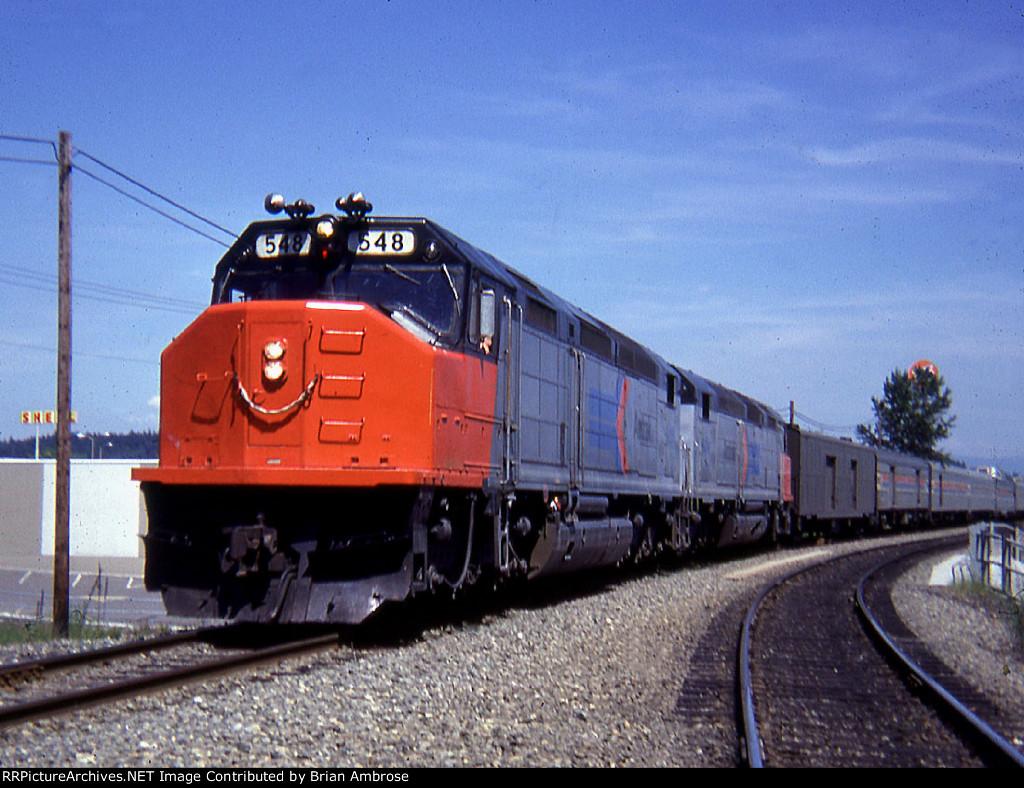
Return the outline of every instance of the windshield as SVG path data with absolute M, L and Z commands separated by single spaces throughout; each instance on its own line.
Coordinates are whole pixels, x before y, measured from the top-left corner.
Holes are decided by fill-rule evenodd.
M 462 264 L 420 264 L 377 262 L 359 262 L 323 272 L 309 268 L 297 268 L 286 271 L 279 267 L 261 271 L 234 271 L 229 275 L 221 294 L 221 302 L 246 300 L 319 299 L 337 301 L 358 301 L 377 307 L 426 341 L 434 342 L 443 338 L 454 344 L 460 335 L 462 316 L 464 312 L 465 268 Z

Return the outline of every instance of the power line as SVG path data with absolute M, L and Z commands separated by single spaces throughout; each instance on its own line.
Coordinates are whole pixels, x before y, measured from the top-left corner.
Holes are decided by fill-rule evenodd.
M 47 145 L 53 150 L 54 156 L 54 163 L 56 163 L 58 158 L 58 152 L 56 144 L 52 139 L 48 139 L 23 136 L 0 134 L 0 140 L 7 141 L 30 143 Z
M 129 175 L 83 150 L 75 148 L 72 154 L 86 158 L 137 188 L 224 234 L 230 237 L 233 242 L 237 234 L 182 204 L 164 195 Z M 132 194 L 128 191 L 78 165 L 72 165 L 74 169 L 174 223 L 226 248 L 230 247 L 230 243 L 211 235 Z M 57 144 L 52 140 L 27 136 L 0 134 L 0 141 L 45 145 L 49 146 L 54 152 L 54 160 L 48 160 L 23 156 L 0 156 L 0 162 L 56 166 L 58 157 Z
M 833 425 L 824 423 L 816 420 L 798 411 L 794 410 L 794 415 L 804 422 L 818 429 L 830 432 L 841 433 L 849 433 L 856 431 L 857 425 Z
M 45 144 L 51 146 L 55 145 L 54 141 L 51 139 L 12 135 L 0 134 L 0 140 L 16 141 Z
M 226 248 L 231 245 L 183 221 L 131 194 L 125 190 L 118 187 L 106 180 L 86 170 L 80 166 L 76 166 L 74 170 L 91 178 L 126 197 L 179 225 Z
M 74 354 L 76 358 L 82 357 L 142 364 L 153 366 L 159 366 L 159 360 L 127 357 L 108 354 L 102 354 L 85 351 L 75 350 Z M 36 350 L 54 355 L 58 352 L 55 348 L 43 345 L 28 343 L 23 343 L 0 339 L 0 345 L 15 347 L 23 349 Z
M 107 164 L 81 149 L 76 148 L 74 152 L 87 158 L 109 171 L 115 174 L 139 188 L 197 219 L 233 238 L 237 237 L 237 234 L 219 225 L 184 206 L 159 193 L 135 179 Z
M 74 297 L 143 308 L 193 315 L 205 308 L 205 304 L 184 299 L 170 298 L 149 293 L 114 287 L 84 280 L 76 280 Z M 25 268 L 0 264 L 0 283 L 45 292 L 53 292 L 57 287 L 56 277 Z
M 36 164 L 51 166 L 57 166 L 57 162 L 41 159 L 34 159 L 18 157 L 0 156 L 0 161 L 5 162 L 17 163 Z
M 51 140 L 32 137 L 0 134 L 0 141 L 15 142 L 46 145 L 53 150 L 53 159 L 45 159 L 11 156 L 0 156 L 0 162 L 21 163 L 54 166 L 58 166 L 57 157 L 57 149 L 55 143 Z
M 121 295 L 134 298 L 147 298 L 156 301 L 188 308 L 193 310 L 205 308 L 205 304 L 187 299 L 173 298 L 165 296 L 156 296 L 149 292 L 139 291 L 107 285 L 78 278 L 76 285 L 88 290 L 99 292 L 111 295 Z M 10 273 L 28 277 L 40 281 L 53 283 L 55 277 L 51 275 L 28 268 L 0 263 L 0 272 L 6 271 Z

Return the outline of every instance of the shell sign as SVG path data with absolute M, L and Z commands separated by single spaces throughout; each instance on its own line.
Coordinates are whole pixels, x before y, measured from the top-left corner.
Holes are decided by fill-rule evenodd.
M 917 360 L 910 368 L 908 372 L 908 376 L 910 379 L 914 379 L 918 371 L 928 371 L 933 377 L 938 378 L 938 370 L 935 364 L 928 360 Z
M 21 411 L 21 424 L 57 424 L 57 411 Z M 77 422 L 77 411 L 71 411 L 71 422 Z

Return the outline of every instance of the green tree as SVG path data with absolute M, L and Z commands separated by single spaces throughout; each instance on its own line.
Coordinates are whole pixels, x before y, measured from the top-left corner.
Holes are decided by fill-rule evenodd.
M 957 417 L 947 414 L 953 402 L 951 393 L 941 376 L 926 368 L 920 368 L 909 373 L 896 368 L 885 382 L 882 399 L 871 397 L 876 420 L 872 425 L 859 424 L 857 430 L 860 440 L 869 445 L 891 449 L 933 460 L 948 461 L 950 457 L 936 448 L 939 442 L 948 437 Z

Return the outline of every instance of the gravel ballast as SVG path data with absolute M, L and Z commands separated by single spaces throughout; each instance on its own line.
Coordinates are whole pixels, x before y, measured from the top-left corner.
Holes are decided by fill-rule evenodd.
M 679 767 L 727 766 L 736 764 L 734 733 L 679 715 L 676 704 L 687 683 L 694 649 L 717 613 L 770 580 L 828 552 L 853 548 L 841 545 L 778 552 L 626 578 L 595 587 L 587 586 L 574 598 L 511 605 L 474 619 L 435 625 L 404 644 L 370 648 L 348 645 L 334 651 L 250 670 L 224 678 L 0 732 L 0 766 L 201 767 L 205 766 L 298 767 L 580 766 Z M 965 631 L 950 626 L 950 611 L 930 612 L 934 601 L 956 605 L 956 600 L 918 590 L 919 578 L 910 579 L 905 604 L 944 624 L 923 636 L 940 638 L 941 647 L 950 650 L 963 639 L 997 644 L 1019 689 L 1023 668 L 1019 638 L 994 641 L 989 630 L 1012 626 L 1001 617 L 964 621 Z
M 924 562 L 901 578 L 894 591 L 893 600 L 900 617 L 912 632 L 951 669 L 995 705 L 1010 723 L 1009 742 L 1019 748 L 1024 747 L 1024 640 L 1022 636 L 1020 615 L 1016 604 L 1007 596 L 980 586 L 930 585 L 932 565 Z

